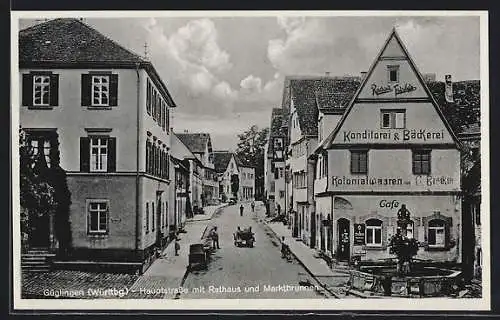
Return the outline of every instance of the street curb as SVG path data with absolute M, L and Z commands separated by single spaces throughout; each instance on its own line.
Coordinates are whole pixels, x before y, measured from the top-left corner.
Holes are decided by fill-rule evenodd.
M 220 207 L 215 210 L 214 211 L 210 217 L 202 219 L 192 220 L 187 220 L 187 222 L 192 222 L 207 221 L 212 220 L 216 213 L 217 213 L 222 209 L 230 205 L 226 204 Z
M 311 271 L 297 256 L 292 250 L 289 250 L 291 253 L 304 269 L 309 273 L 312 278 L 320 284 L 321 284 L 322 288 L 332 295 L 334 297 L 338 299 L 340 299 L 340 297 L 334 292 L 328 289 Z M 268 226 L 272 233 L 279 239 L 279 235 L 269 226 Z M 264 219 L 262 221 L 265 225 L 269 225 L 268 224 Z

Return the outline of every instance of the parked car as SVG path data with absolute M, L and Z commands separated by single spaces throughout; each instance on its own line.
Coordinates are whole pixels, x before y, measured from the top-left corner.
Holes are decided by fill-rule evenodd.
M 204 250 L 204 246 L 201 242 L 196 244 L 191 244 L 189 250 L 189 257 L 188 261 L 189 261 L 188 269 L 191 270 L 199 269 L 199 268 L 203 269 L 207 269 L 208 267 L 208 253 Z

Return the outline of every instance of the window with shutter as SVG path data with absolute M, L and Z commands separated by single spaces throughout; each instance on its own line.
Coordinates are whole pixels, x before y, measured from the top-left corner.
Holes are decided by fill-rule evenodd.
M 83 172 L 89 172 L 90 170 L 90 138 L 86 137 L 81 137 L 80 140 L 80 171 Z
M 36 72 L 32 72 L 28 74 L 23 74 L 22 95 L 22 105 L 35 108 L 47 108 L 59 105 L 59 75 L 46 71 L 38 71 Z

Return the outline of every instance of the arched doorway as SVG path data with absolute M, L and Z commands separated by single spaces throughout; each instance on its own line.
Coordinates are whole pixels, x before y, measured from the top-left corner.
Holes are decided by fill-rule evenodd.
M 341 261 L 348 261 L 350 254 L 350 221 L 345 218 L 340 218 L 337 222 L 338 243 L 337 254 L 337 258 Z

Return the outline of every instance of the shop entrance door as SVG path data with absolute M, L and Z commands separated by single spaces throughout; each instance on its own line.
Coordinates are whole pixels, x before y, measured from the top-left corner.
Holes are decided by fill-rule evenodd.
M 340 218 L 337 223 L 338 229 L 338 259 L 341 261 L 348 261 L 349 259 L 350 251 L 349 253 L 350 247 L 350 221 L 344 218 Z

